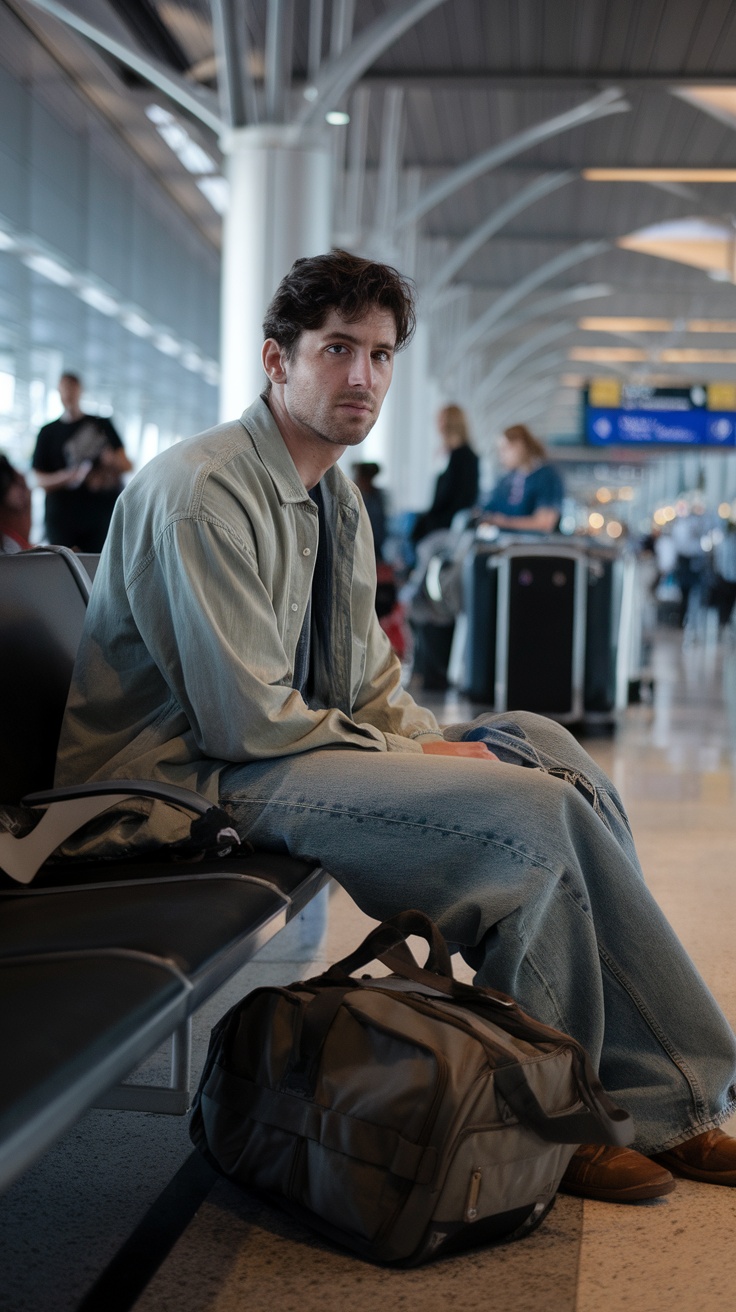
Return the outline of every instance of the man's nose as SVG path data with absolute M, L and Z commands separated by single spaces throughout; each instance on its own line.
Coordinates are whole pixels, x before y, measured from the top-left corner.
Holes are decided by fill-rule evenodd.
M 373 382 L 373 363 L 369 352 L 358 351 L 353 355 L 348 379 L 350 385 L 357 387 L 371 387 Z

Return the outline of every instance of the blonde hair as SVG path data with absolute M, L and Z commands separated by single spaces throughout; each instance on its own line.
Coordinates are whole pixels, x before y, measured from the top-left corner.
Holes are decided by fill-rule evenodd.
M 524 424 L 515 424 L 504 430 L 503 435 L 509 443 L 523 446 L 527 461 L 545 461 L 547 457 L 547 450 L 541 441 L 533 435 Z
M 460 406 L 453 402 L 442 407 L 439 412 L 438 419 L 442 424 L 443 435 L 451 448 L 463 445 L 470 445 L 470 438 L 469 429 L 465 412 Z

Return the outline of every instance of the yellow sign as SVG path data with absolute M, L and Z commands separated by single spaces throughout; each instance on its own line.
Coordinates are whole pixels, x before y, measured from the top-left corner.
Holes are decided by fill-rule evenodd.
M 591 381 L 589 388 L 588 403 L 591 407 L 600 408 L 618 408 L 621 404 L 621 383 L 615 378 L 599 378 Z
M 736 384 L 731 382 L 719 381 L 707 385 L 707 409 L 713 411 L 736 411 Z

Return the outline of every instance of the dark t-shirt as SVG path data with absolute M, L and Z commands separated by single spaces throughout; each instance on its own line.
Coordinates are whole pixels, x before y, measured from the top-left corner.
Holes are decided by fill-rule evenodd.
M 46 492 L 46 534 L 50 542 L 93 552 L 100 551 L 104 542 L 115 502 L 122 489 L 122 482 L 118 480 L 113 487 L 95 491 L 84 483 L 79 488 L 59 488 Z M 90 461 L 94 465 L 104 449 L 121 449 L 122 442 L 111 422 L 105 418 L 83 415 L 79 420 L 67 421 L 61 418 L 46 425 L 39 431 L 32 463 L 33 468 L 43 473 L 52 473 Z
M 564 492 L 562 479 L 553 465 L 543 464 L 527 473 L 520 470 L 511 471 L 499 480 L 484 508 L 488 512 L 500 513 L 511 516 L 530 516 L 539 508 L 561 510 Z
M 461 510 L 472 508 L 477 501 L 479 464 L 478 457 L 469 445 L 465 444 L 452 450 L 446 467 L 436 480 L 434 497 L 431 507 L 417 518 L 412 534 L 412 540 L 416 543 L 433 531 L 450 527 L 455 514 Z

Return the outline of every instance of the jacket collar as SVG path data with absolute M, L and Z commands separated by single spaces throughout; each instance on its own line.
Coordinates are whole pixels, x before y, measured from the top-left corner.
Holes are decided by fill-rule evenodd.
M 242 413 L 241 422 L 250 435 L 258 455 L 271 476 L 282 504 L 308 501 L 309 497 L 268 405 L 264 393 Z M 325 482 L 333 496 L 352 510 L 357 512 L 358 504 L 349 481 L 336 464 L 325 474 Z

